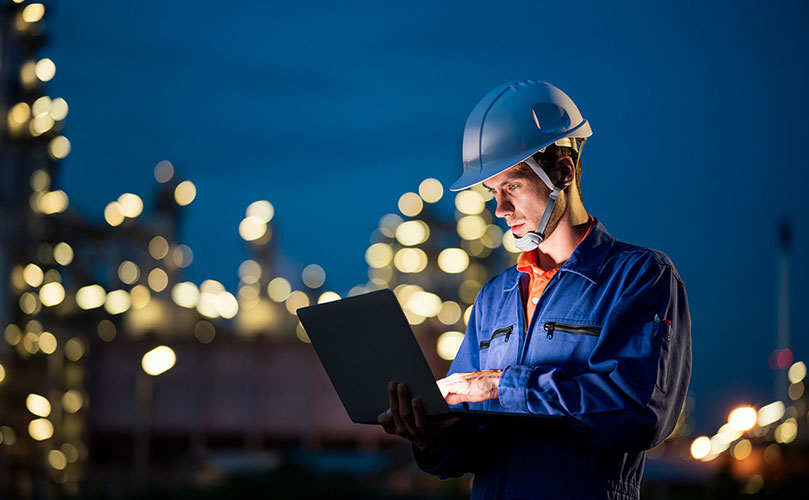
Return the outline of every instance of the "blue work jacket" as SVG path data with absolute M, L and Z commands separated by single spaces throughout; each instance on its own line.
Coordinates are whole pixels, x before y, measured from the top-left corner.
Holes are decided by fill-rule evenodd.
M 502 369 L 497 399 L 468 404 L 472 409 L 559 416 L 555 419 L 525 419 L 481 425 L 460 424 L 451 430 L 450 446 L 443 456 L 427 456 L 413 452 L 420 468 L 443 477 L 474 473 L 472 499 L 637 499 L 647 450 L 663 441 L 674 429 L 686 396 L 691 370 L 690 316 L 684 284 L 669 258 L 661 252 L 616 241 L 596 219 L 593 228 L 547 285 L 526 328 L 522 296 L 527 292 L 528 276 L 513 267 L 488 281 L 477 296 L 463 343 L 448 373 Z

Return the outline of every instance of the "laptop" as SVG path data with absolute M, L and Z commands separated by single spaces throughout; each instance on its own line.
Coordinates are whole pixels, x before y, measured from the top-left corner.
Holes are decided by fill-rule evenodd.
M 392 380 L 407 384 L 412 397 L 420 397 L 427 416 L 456 415 L 466 418 L 486 421 L 495 417 L 561 419 L 561 417 L 532 415 L 521 413 L 499 412 L 470 409 L 468 404 L 450 407 L 443 398 L 431 370 L 394 293 L 389 288 L 299 309 L 297 313 L 321 362 L 352 421 L 356 423 L 377 424 L 378 415 L 389 408 L 387 385 Z

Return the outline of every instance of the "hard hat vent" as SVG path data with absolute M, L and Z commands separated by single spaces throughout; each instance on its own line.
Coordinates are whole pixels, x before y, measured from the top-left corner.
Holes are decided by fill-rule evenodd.
M 568 113 L 562 108 L 553 103 L 546 102 L 535 104 L 532 108 L 533 117 L 537 127 L 545 133 L 552 133 L 569 127 L 571 122 Z

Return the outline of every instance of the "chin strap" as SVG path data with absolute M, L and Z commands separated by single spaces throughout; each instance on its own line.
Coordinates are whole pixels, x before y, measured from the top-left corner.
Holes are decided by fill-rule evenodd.
M 555 186 L 547 174 L 532 157 L 524 159 L 525 162 L 547 186 L 550 190 L 549 200 L 539 223 L 535 231 L 530 231 L 521 237 L 515 239 L 515 244 L 519 250 L 525 252 L 533 250 L 548 236 L 544 234 L 557 200 L 560 194 L 567 186 L 560 188 Z M 584 141 L 582 141 L 578 148 L 577 169 L 581 155 L 581 151 Z M 574 150 L 576 149 L 574 144 Z

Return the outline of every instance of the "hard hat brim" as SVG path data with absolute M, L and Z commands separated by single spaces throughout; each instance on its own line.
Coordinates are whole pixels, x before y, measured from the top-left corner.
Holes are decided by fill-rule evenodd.
M 592 132 L 588 121 L 585 118 L 581 123 L 574 128 L 555 136 L 550 137 L 546 143 L 526 155 L 522 154 L 507 158 L 497 161 L 495 167 L 490 163 L 485 170 L 481 168 L 477 169 L 465 168 L 461 176 L 450 186 L 449 190 L 454 192 L 463 190 L 485 181 L 509 169 L 561 139 L 566 137 L 577 138 L 586 138 L 591 136 Z

